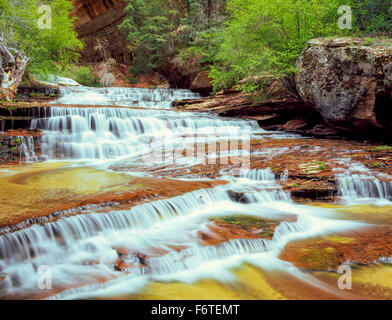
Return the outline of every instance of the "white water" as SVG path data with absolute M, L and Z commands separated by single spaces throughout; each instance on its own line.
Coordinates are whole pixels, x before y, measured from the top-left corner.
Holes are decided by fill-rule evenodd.
M 292 202 L 289 195 L 283 191 L 270 170 L 249 170 L 245 168 L 236 176 L 226 171 L 222 172 L 222 179 L 229 181 L 228 185 L 216 187 L 208 190 L 199 190 L 176 197 L 136 206 L 129 210 L 122 211 L 114 210 L 104 213 L 85 213 L 69 217 L 59 216 L 57 221 L 29 226 L 22 230 L 4 229 L 4 234 L 0 236 L 0 276 L 5 274 L 5 280 L 0 281 L 0 297 L 13 294 L 22 296 L 37 293 L 37 282 L 40 277 L 39 268 L 44 265 L 51 268 L 53 288 L 73 288 L 57 295 L 52 298 L 87 298 L 136 292 L 152 280 L 192 282 L 205 277 L 229 282 L 235 279 L 230 270 L 248 261 L 265 269 L 282 269 L 298 277 L 305 277 L 301 272 L 277 258 L 285 245 L 290 241 L 358 227 L 358 223 L 330 220 L 327 210 L 298 205 Z M 96 107 L 42 108 L 31 123 L 31 129 L 43 129 L 42 154 L 47 159 L 72 159 L 86 163 L 92 160 L 104 160 L 116 167 L 131 161 L 140 170 L 144 169 L 139 157 L 152 147 L 156 149 L 162 148 L 162 142 L 150 138 L 161 138 L 174 143 L 194 143 L 200 140 L 200 134 L 220 142 L 226 139 L 240 137 L 242 131 L 252 134 L 265 132 L 253 121 L 223 119 L 213 116 L 169 110 L 171 101 L 175 99 L 196 97 L 192 92 L 181 90 L 126 89 L 122 88 L 94 89 L 83 87 L 63 88 L 60 103 L 104 106 Z M 204 246 L 200 243 L 199 232 L 210 233 L 211 217 L 243 215 L 279 221 L 288 217 L 294 217 L 297 222 L 281 222 L 276 229 L 272 240 L 231 240 L 216 246 Z M 118 256 L 115 248 L 124 248 L 130 251 L 126 261 L 131 267 L 125 272 L 116 271 L 114 265 Z M 24 141 L 26 155 L 31 159 L 35 156 L 29 146 L 31 141 Z M 190 167 L 196 162 L 185 156 L 180 164 Z M 142 265 L 137 257 L 138 252 L 147 255 L 146 265 Z M 106 107 L 113 104 L 120 106 L 140 106 L 148 109 Z M 113 279 L 102 284 L 96 284 L 96 278 Z M 236 151 L 246 154 L 249 150 Z
M 378 177 L 373 174 L 370 170 L 360 163 L 353 162 L 349 162 L 346 160 L 342 160 L 341 163 L 348 163 L 349 169 L 342 173 L 337 174 L 339 190 L 342 200 L 348 204 L 365 203 L 380 205 L 392 205 L 392 182 L 391 177 L 382 174 L 378 174 Z
M 26 162 L 33 162 L 38 160 L 38 158 L 36 154 L 35 153 L 35 145 L 34 137 L 30 136 L 21 136 L 17 137 L 20 141 L 21 151 L 20 157 L 24 159 L 25 159 Z
M 157 110 L 144 110 L 121 108 L 72 108 L 53 107 L 40 109 L 35 119 L 31 121 L 30 129 L 43 129 L 45 134 L 42 139 L 42 154 L 50 158 L 57 156 L 61 158 L 82 159 L 114 159 L 124 156 L 134 156 L 139 155 L 149 147 L 152 140 L 156 140 L 160 143 L 168 143 L 185 135 L 208 134 L 214 136 L 231 136 L 231 132 L 238 132 L 239 129 L 245 132 L 262 132 L 255 121 L 222 120 L 216 117 L 201 115 L 193 115 L 189 113 Z
M 128 211 L 113 211 L 109 213 L 84 214 L 60 219 L 42 226 L 35 225 L 20 231 L 7 234 L 0 237 L 0 267 L 2 272 L 8 275 L 2 286 L 3 293 L 26 293 L 37 284 L 39 275 L 37 268 L 43 265 L 50 265 L 56 286 L 77 286 L 80 281 L 88 281 L 98 276 L 116 276 L 121 278 L 124 274 L 114 271 L 113 266 L 117 258 L 116 247 L 126 248 L 131 252 L 128 262 L 137 267 L 139 262 L 131 254 L 141 252 L 153 258 L 148 259 L 148 265 L 142 268 L 130 269 L 131 277 L 147 277 L 164 276 L 174 279 L 181 276 L 182 272 L 200 268 L 214 260 L 220 260 L 223 268 L 226 258 L 272 251 L 275 258 L 289 239 L 307 237 L 311 235 L 323 234 L 329 230 L 339 230 L 357 226 L 353 223 L 331 221 L 311 213 L 310 208 L 299 206 L 289 202 L 265 199 L 246 204 L 231 201 L 227 192 L 233 186 L 229 185 L 208 190 L 201 190 L 170 199 L 157 201 L 149 204 L 140 205 Z M 214 247 L 201 247 L 198 243 L 198 231 L 209 232 L 210 217 L 237 215 L 247 215 L 270 219 L 297 214 L 299 222 L 291 223 L 284 222 L 276 229 L 273 240 L 233 240 Z M 179 252 L 172 250 L 173 246 L 189 247 Z M 165 255 L 154 257 L 157 250 L 169 252 Z M 86 265 L 89 261 L 96 261 L 94 265 Z M 193 279 L 199 278 L 195 273 Z
M 169 109 L 171 106 L 171 102 L 175 100 L 192 99 L 200 98 L 200 95 L 187 90 L 176 89 L 156 89 L 134 88 L 119 88 L 115 87 L 111 88 L 96 88 L 94 89 L 86 87 L 74 87 L 70 88 L 60 88 L 61 98 L 55 103 L 79 105 L 109 105 L 129 107 L 137 107 L 163 109 Z
M 57 86 L 57 85 L 64 86 L 81 86 L 79 83 L 72 79 L 56 75 L 50 75 L 46 78 L 47 77 L 43 77 L 38 74 L 33 76 L 40 82 L 44 84 L 54 85 Z

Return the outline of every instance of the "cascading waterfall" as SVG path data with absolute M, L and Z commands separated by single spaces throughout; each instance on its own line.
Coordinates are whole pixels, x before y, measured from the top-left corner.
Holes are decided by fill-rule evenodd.
M 281 186 L 276 182 L 275 175 L 269 167 L 264 169 L 241 169 L 239 177 L 240 180 L 236 179 L 231 179 L 230 176 L 226 176 L 224 170 L 222 174 L 224 178 L 234 181 L 237 181 L 237 187 L 233 188 L 235 192 L 237 189 L 240 195 L 242 190 L 248 191 L 242 195 L 239 200 L 243 202 L 255 203 L 281 201 L 290 202 L 291 200 L 289 194 L 283 191 Z M 245 180 L 245 186 L 240 182 Z M 249 183 L 252 187 L 250 188 L 246 187 Z
M 112 266 L 117 257 L 115 248 L 120 246 L 152 255 L 156 249 L 169 251 L 165 256 L 148 258 L 147 267 L 127 269 L 133 276 L 173 274 L 196 267 L 215 259 L 221 259 L 236 255 L 259 253 L 273 250 L 286 236 L 297 233 L 308 232 L 310 224 L 307 220 L 306 215 L 297 222 L 292 223 L 284 222 L 276 229 L 273 240 L 258 239 L 254 240 L 231 240 L 215 247 L 211 246 L 203 247 L 197 245 L 194 240 L 198 230 L 205 230 L 210 223 L 207 218 L 221 215 L 244 214 L 266 217 L 274 216 L 276 210 L 281 214 L 291 214 L 294 204 L 290 204 L 288 208 L 280 209 L 279 205 L 270 209 L 260 210 L 260 203 L 243 204 L 230 201 L 228 193 L 231 185 L 196 191 L 181 196 L 138 206 L 128 211 L 115 211 L 104 214 L 100 213 L 84 214 L 61 218 L 55 222 L 48 223 L 42 226 L 34 225 L 23 230 L 6 234 L 0 237 L 0 271 L 8 275 L 7 280 L 1 284 L 4 293 L 28 290 L 37 280 L 37 266 L 50 265 L 54 275 L 62 275 L 61 279 L 55 279 L 57 285 L 73 283 L 74 286 L 82 279 L 87 280 L 91 274 L 117 275 Z M 190 248 L 177 252 L 169 247 L 176 244 Z M 90 266 L 87 261 L 97 261 Z M 229 211 L 221 210 L 228 207 Z
M 198 190 L 175 197 L 138 205 L 128 210 L 113 210 L 100 212 L 91 206 L 88 211 L 69 216 L 60 214 L 50 218 L 28 222 L 2 229 L 0 237 L 0 277 L 4 276 L 4 280 L 0 281 L 0 296 L 33 294 L 37 292 L 38 269 L 43 265 L 50 266 L 53 278 L 53 285 L 64 291 L 52 298 L 90 297 L 104 287 L 108 288 L 119 283 L 126 283 L 130 279 L 157 279 L 161 276 L 168 280 L 192 281 L 204 277 L 217 278 L 233 266 L 238 266 L 252 257 L 265 265 L 279 263 L 278 255 L 290 240 L 320 235 L 326 232 L 351 228 L 355 223 L 327 219 L 314 213 L 314 209 L 293 203 L 288 193 L 284 192 L 270 169 L 243 169 L 236 177 L 227 172 L 221 172 L 221 180 L 227 180 L 228 184 L 210 189 Z M 206 136 L 217 141 L 240 137 L 242 131 L 252 134 L 264 132 L 255 121 L 224 119 L 215 116 L 169 110 L 172 100 L 198 98 L 197 94 L 184 90 L 117 88 L 88 88 L 80 86 L 71 88 L 61 88 L 61 99 L 55 103 L 71 104 L 67 107 L 35 108 L 29 128 L 43 130 L 41 155 L 47 159 L 106 160 L 121 164 L 124 158 L 134 163 L 152 146 L 159 149 L 163 142 L 151 142 L 154 137 L 178 144 L 201 141 L 200 136 Z M 241 215 L 280 221 L 282 217 L 296 216 L 296 222 L 281 222 L 275 229 L 272 240 L 260 239 L 251 240 L 237 239 L 223 242 L 213 247 L 201 243 L 199 232 L 209 233 L 215 217 Z M 20 139 L 25 159 L 35 160 L 34 139 Z M 128 265 L 121 273 L 114 267 L 119 255 L 118 247 L 128 252 L 128 257 L 122 257 Z M 147 256 L 144 264 L 136 256 L 141 253 Z M 96 278 L 109 280 L 96 285 Z M 183 164 L 190 166 L 194 164 L 186 158 Z M 215 263 L 214 268 L 209 268 L 209 263 Z M 280 179 L 288 178 L 285 173 Z M 237 265 L 226 263 L 236 261 Z M 127 290 L 135 290 L 130 285 Z M 325 212 L 320 207 L 318 212 Z
M 20 151 L 21 149 L 20 158 L 22 158 L 26 160 L 24 161 L 30 162 L 37 161 L 38 159 L 35 152 L 35 146 L 36 146 L 34 137 L 32 136 L 21 136 L 16 138 L 18 138 L 19 139 L 20 143 Z
M 356 200 L 365 198 L 375 198 L 387 200 L 392 200 L 392 181 L 381 181 L 377 178 L 372 176 L 360 175 L 353 175 L 349 176 L 344 176 L 339 178 L 339 189 L 343 198 L 350 200 Z
M 222 135 L 226 136 L 233 132 L 240 130 L 248 132 L 262 131 L 258 126 L 256 121 L 222 120 L 218 118 L 200 115 L 196 117 L 184 112 L 128 109 L 124 108 L 72 108 L 53 107 L 49 108 L 40 108 L 31 123 L 29 128 L 45 130 L 42 139 L 42 154 L 49 158 L 98 159 L 113 159 L 124 156 L 138 155 L 150 145 L 151 138 L 159 138 L 162 143 L 181 135 L 210 134 L 218 136 Z
M 169 109 L 171 106 L 171 102 L 175 100 L 194 99 L 200 98 L 200 95 L 187 90 L 175 89 L 157 89 L 135 88 L 89 88 L 80 86 L 71 88 L 65 87 L 60 88 L 61 97 L 56 103 L 64 104 L 83 105 L 110 105 L 130 107 L 155 108 L 158 109 Z
M 380 177 L 377 177 L 370 172 L 370 170 L 360 163 L 350 162 L 350 169 L 343 173 L 339 173 L 337 176 L 340 194 L 343 200 L 347 202 L 367 202 L 372 203 L 376 200 L 381 200 L 376 203 L 380 204 L 384 203 L 388 204 L 392 199 L 392 182 L 389 177 L 385 177 L 380 174 Z M 342 160 L 341 163 L 346 163 L 348 160 Z M 358 173 L 352 173 L 354 172 L 360 172 Z

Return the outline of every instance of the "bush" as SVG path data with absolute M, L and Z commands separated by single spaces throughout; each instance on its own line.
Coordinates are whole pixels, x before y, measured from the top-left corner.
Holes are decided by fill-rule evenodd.
M 98 87 L 101 86 L 99 77 L 92 71 L 90 67 L 86 66 L 81 66 L 71 65 L 73 66 L 68 66 L 64 68 L 58 68 L 56 74 L 58 74 L 64 77 L 70 78 L 74 80 L 80 84 L 84 86 L 94 87 Z
M 79 67 L 77 70 L 75 80 L 76 81 L 82 85 L 87 86 L 97 86 L 97 85 L 99 82 L 99 80 L 97 76 L 93 73 L 89 67 Z

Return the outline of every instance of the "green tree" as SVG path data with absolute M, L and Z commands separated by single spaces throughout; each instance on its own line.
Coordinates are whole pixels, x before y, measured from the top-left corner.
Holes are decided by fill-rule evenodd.
M 148 1 L 140 0 L 128 0 L 128 4 L 125 10 L 127 17 L 120 26 L 120 30 L 126 34 L 130 45 L 129 47 L 133 54 L 134 61 L 133 72 L 135 73 L 148 72 L 156 67 L 169 55 L 173 54 L 176 50 L 176 38 L 175 29 L 179 26 L 178 11 L 174 9 L 173 4 L 164 0 L 152 0 Z
M 28 72 L 46 74 L 56 72 L 61 66 L 75 62 L 79 58 L 79 53 L 83 46 L 82 42 L 78 39 L 73 27 L 74 18 L 70 18 L 70 13 L 73 7 L 72 2 L 67 0 L 54 0 L 50 1 L 30 0 L 0 0 L 0 30 L 3 36 L 3 40 L 7 46 L 16 50 L 22 53 L 29 58 Z M 38 20 L 41 15 L 37 10 L 42 3 L 51 6 L 52 22 L 51 28 L 47 29 L 40 29 L 38 26 Z
M 377 36 L 378 35 L 386 35 L 390 36 L 392 32 L 392 1 L 388 0 L 352 0 L 351 5 L 353 9 L 354 17 L 354 27 L 357 34 L 365 34 Z
M 292 1 L 282 0 L 229 0 L 227 6 L 229 17 L 226 22 L 226 26 L 219 37 L 223 40 L 219 48 L 218 58 L 219 62 L 212 66 L 210 74 L 216 90 L 232 86 L 245 77 L 258 76 L 266 73 L 278 75 L 294 72 L 295 68 L 295 63 L 301 51 L 309 39 L 324 36 L 331 36 L 344 33 L 337 28 L 337 9 L 342 2 L 338 0 L 296 0 Z

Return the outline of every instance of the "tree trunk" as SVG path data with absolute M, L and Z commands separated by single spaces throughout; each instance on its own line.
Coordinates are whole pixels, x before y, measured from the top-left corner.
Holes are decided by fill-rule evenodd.
M 14 98 L 18 87 L 22 80 L 29 59 L 19 52 L 15 50 L 9 48 L 0 40 L 0 100 L 10 100 Z M 10 52 L 15 51 L 14 55 Z

